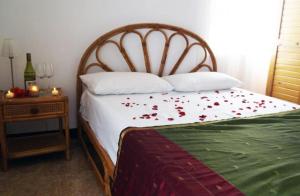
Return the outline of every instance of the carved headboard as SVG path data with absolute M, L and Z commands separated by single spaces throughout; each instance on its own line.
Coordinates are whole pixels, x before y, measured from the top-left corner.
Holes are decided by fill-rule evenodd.
M 189 72 L 195 72 L 204 67 L 210 71 L 217 71 L 217 66 L 214 54 L 213 53 L 208 45 L 201 37 L 194 33 L 182 28 L 170 25 L 154 23 L 142 23 L 140 24 L 136 24 L 124 26 L 113 30 L 101 36 L 92 43 L 86 50 L 81 59 L 78 70 L 77 77 L 77 104 L 78 108 L 82 91 L 82 84 L 79 76 L 87 73 L 91 68 L 98 67 L 105 71 L 114 71 L 111 65 L 109 65 L 101 59 L 100 50 L 106 45 L 111 44 L 115 46 L 121 54 L 125 61 L 126 67 L 127 65 L 130 71 L 135 72 L 139 71 L 133 62 L 124 44 L 125 37 L 130 34 L 135 34 L 140 40 L 145 67 L 145 71 L 149 73 L 153 73 L 151 61 L 149 54 L 148 40 L 151 33 L 156 32 L 163 34 L 164 44 L 159 67 L 157 75 L 161 76 L 164 75 L 170 75 L 175 74 L 185 58 L 194 46 L 201 47 L 203 53 L 201 59 Z M 170 46 L 174 37 L 180 36 L 184 39 L 185 47 L 173 65 L 168 73 L 165 73 L 165 66 L 167 58 L 173 58 L 168 55 Z

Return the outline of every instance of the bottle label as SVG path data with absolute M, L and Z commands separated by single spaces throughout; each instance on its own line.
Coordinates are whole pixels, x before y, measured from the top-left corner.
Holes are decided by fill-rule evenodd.
M 30 80 L 26 81 L 25 82 L 25 89 L 28 90 L 29 90 L 29 86 L 34 85 L 36 85 L 36 81 L 35 80 L 29 81 Z

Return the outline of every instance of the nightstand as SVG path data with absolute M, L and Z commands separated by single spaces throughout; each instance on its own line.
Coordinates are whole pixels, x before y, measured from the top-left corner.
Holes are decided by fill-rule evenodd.
M 6 171 L 8 168 L 8 160 L 50 153 L 64 151 L 66 159 L 70 160 L 70 135 L 69 130 L 68 107 L 68 98 L 61 93 L 57 96 L 50 95 L 46 96 L 23 98 L 15 98 L 9 99 L 5 98 L 4 92 L 0 93 L 1 98 L 0 103 L 0 140 L 3 170 Z M 60 131 L 47 133 L 43 133 L 14 137 L 7 137 L 6 132 L 6 124 L 18 121 L 27 121 L 45 119 L 52 119 L 54 118 L 59 119 L 59 125 Z

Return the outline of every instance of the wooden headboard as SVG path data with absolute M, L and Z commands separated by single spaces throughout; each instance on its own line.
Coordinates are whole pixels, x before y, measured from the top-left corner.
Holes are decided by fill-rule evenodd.
M 80 98 L 82 93 L 82 84 L 79 76 L 85 74 L 93 67 L 98 67 L 105 71 L 115 71 L 108 64 L 104 63 L 99 54 L 102 47 L 108 44 L 112 44 L 116 46 L 124 59 L 130 71 L 134 72 L 138 71 L 135 65 L 128 54 L 124 45 L 124 38 L 129 34 L 136 34 L 140 39 L 144 57 L 146 72 L 151 73 L 153 72 L 147 44 L 147 39 L 151 33 L 158 32 L 162 34 L 164 38 L 164 45 L 162 57 L 160 61 L 159 69 L 157 74 L 160 76 L 165 75 L 174 75 L 193 46 L 197 46 L 202 48 L 204 52 L 202 60 L 195 65 L 189 72 L 195 72 L 202 68 L 206 67 L 210 71 L 217 71 L 217 66 L 214 54 L 213 53 L 208 45 L 201 37 L 194 33 L 182 28 L 170 25 L 154 23 L 142 23 L 140 24 L 134 24 L 121 27 L 113 30 L 101 36 L 92 43 L 86 50 L 81 59 L 78 70 L 77 77 L 77 106 L 79 107 Z M 177 61 L 172 67 L 170 73 L 164 73 L 165 66 L 168 55 L 169 49 L 173 39 L 176 36 L 182 36 L 185 41 L 185 48 L 179 57 Z M 94 57 L 94 62 L 89 62 L 89 58 Z M 121 37 L 117 41 L 112 38 L 117 37 L 117 36 Z

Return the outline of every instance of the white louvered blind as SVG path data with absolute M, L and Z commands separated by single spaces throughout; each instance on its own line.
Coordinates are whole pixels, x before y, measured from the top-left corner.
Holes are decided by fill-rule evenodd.
M 271 96 L 290 101 L 297 103 L 300 103 L 300 0 L 285 0 L 283 10 L 279 40 L 279 44 L 277 48 L 277 56 L 275 62 L 273 75 L 273 79 L 271 84 Z

